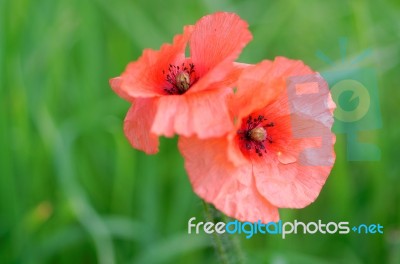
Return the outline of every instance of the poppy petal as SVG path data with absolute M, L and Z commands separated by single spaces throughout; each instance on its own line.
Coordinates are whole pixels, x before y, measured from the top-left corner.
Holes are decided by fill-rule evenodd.
M 274 152 L 277 156 L 271 155 L 264 159 L 253 160 L 253 165 L 257 188 L 264 197 L 277 207 L 292 208 L 302 208 L 313 202 L 318 196 L 332 168 L 335 158 L 333 146 L 335 142 L 335 135 L 325 125 L 318 121 L 302 117 L 302 116 L 293 115 L 286 119 L 290 124 L 292 130 L 290 138 L 280 142 L 279 140 L 270 145 L 269 151 Z M 273 133 L 285 133 L 282 129 Z
M 129 141 L 134 148 L 141 150 L 148 154 L 154 154 L 158 152 L 159 141 L 158 140 L 158 136 L 154 134 L 149 132 L 151 126 L 156 112 L 156 99 L 136 99 L 126 115 L 124 122 L 124 132 Z
M 159 51 L 156 51 L 149 49 L 144 50 L 142 56 L 136 61 L 129 64 L 124 72 L 120 77 L 122 81 L 120 88 L 126 94 L 133 98 L 142 97 L 142 98 L 155 97 L 165 95 L 165 91 L 163 89 L 166 84 L 166 78 L 163 72 L 167 70 L 170 64 L 181 63 L 185 57 L 185 49 L 190 36 L 193 30 L 193 26 L 185 26 L 183 34 L 174 36 L 173 44 L 163 44 Z
M 109 80 L 109 83 L 111 87 L 117 95 L 129 102 L 133 103 L 134 99 L 128 95 L 125 91 L 126 90 L 121 89 L 122 82 L 122 78 L 120 77 L 116 77 Z
M 195 134 L 200 138 L 204 138 L 220 136 L 231 130 L 233 126 L 225 101 L 227 96 L 230 92 L 230 89 L 220 90 L 211 90 L 200 93 L 192 94 L 187 94 L 178 96 L 172 95 L 159 98 L 159 103 L 157 111 L 151 131 L 158 135 L 164 135 L 171 138 L 175 133 L 185 136 L 191 136 Z
M 236 168 L 227 158 L 226 152 L 228 143 L 226 140 L 216 139 L 200 140 L 194 137 L 190 138 L 180 137 L 178 146 L 185 159 L 185 167 L 188 172 L 189 178 L 195 193 L 206 201 L 212 204 L 227 215 L 242 221 L 248 221 L 255 222 L 260 220 L 264 223 L 279 220 L 279 216 L 278 209 L 272 205 L 263 197 L 259 194 L 251 176 L 252 172 L 250 163 Z
M 246 96 L 253 97 L 253 89 L 262 89 L 262 85 L 257 86 L 251 83 L 252 72 L 245 73 L 251 68 L 244 69 L 243 75 L 238 82 L 240 88 L 235 95 L 242 106 L 239 114 L 247 116 L 252 110 L 264 104 L 264 108 L 256 111 L 256 115 L 262 115 L 275 124 L 267 131 L 272 143 L 267 145 L 267 154 L 262 158 L 256 157 L 252 158 L 256 185 L 261 194 L 273 204 L 278 207 L 301 208 L 305 207 L 316 199 L 332 168 L 335 158 L 333 146 L 335 142 L 335 137 L 331 130 L 333 122 L 333 110 L 335 106 L 331 98 L 327 84 L 320 75 L 314 72 L 300 61 L 296 61 L 278 57 L 274 61 L 270 69 L 265 71 L 266 75 L 262 80 L 265 84 L 265 89 L 280 88 L 280 93 L 272 100 L 262 92 L 253 99 L 246 99 Z M 253 77 L 261 75 L 263 71 L 255 72 Z M 247 112 L 242 112 L 250 105 Z M 257 102 L 255 98 L 265 103 Z
M 190 39 L 190 47 L 191 57 L 196 69 L 196 73 L 204 78 L 200 79 L 199 84 L 192 87 L 193 91 L 198 91 L 209 88 L 207 84 L 201 84 L 202 79 L 207 80 L 207 83 L 221 81 L 233 66 L 232 64 L 237 57 L 248 42 L 253 38 L 248 28 L 248 24 L 234 13 L 219 12 L 204 17 L 197 22 L 194 27 L 193 33 Z
M 247 67 L 244 69 L 238 81 L 238 87 L 231 103 L 231 108 L 237 109 L 236 114 L 240 119 L 250 114 L 254 111 L 269 105 L 272 102 L 276 101 L 278 96 L 283 93 L 286 93 L 288 77 L 297 76 L 307 76 L 315 73 L 301 61 L 297 60 L 292 60 L 282 57 L 276 57 L 274 61 L 263 61 L 259 64 Z M 283 98 L 284 100 L 287 106 L 287 98 Z M 276 104 L 279 110 L 279 104 Z M 282 111 L 278 111 L 279 114 Z

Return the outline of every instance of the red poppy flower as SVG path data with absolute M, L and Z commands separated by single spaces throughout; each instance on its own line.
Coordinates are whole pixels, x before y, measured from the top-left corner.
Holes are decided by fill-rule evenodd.
M 123 98 L 133 103 L 127 115 L 124 124 L 124 132 L 133 146 L 149 154 L 158 152 L 158 135 L 170 137 L 176 134 L 187 136 L 195 135 L 200 138 L 207 138 L 213 136 L 220 136 L 233 128 L 229 120 L 229 111 L 224 102 L 231 89 L 229 89 L 236 80 L 241 67 L 233 63 L 243 48 L 253 38 L 247 28 L 248 24 L 235 14 L 231 13 L 219 12 L 202 18 L 193 26 L 186 26 L 182 35 L 176 35 L 172 44 L 164 44 L 159 51 L 146 49 L 138 60 L 129 64 L 121 76 L 110 80 L 110 84 L 114 91 Z M 190 47 L 190 57 L 185 57 L 185 49 L 188 42 Z
M 237 83 L 237 90 L 230 103 L 232 117 L 235 121 L 233 128 L 225 136 L 209 139 L 201 139 L 194 137 L 180 137 L 179 148 L 185 159 L 185 166 L 194 190 L 199 196 L 226 214 L 242 221 L 261 221 L 265 223 L 279 220 L 278 208 L 301 208 L 307 206 L 316 199 L 330 172 L 335 159 L 334 149 L 335 135 L 331 132 L 334 105 L 326 83 L 319 74 L 314 72 L 300 61 L 278 57 L 273 62 L 267 61 L 244 69 Z

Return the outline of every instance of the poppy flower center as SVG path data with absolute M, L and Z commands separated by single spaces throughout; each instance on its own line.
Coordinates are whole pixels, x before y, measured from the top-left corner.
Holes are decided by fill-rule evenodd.
M 185 91 L 189 89 L 190 85 L 190 75 L 185 71 L 181 71 L 176 77 L 176 84 L 179 90 L 181 91 Z
M 170 64 L 167 71 L 162 70 L 167 82 L 167 87 L 163 88 L 165 92 L 170 95 L 177 95 L 184 94 L 198 79 L 195 74 L 195 67 L 193 63 L 185 64 L 187 63 L 183 63 L 179 66 Z
M 250 115 L 248 118 L 243 120 L 243 124 L 241 128 L 237 132 L 242 151 L 245 152 L 249 152 L 253 149 L 259 157 L 263 156 L 263 153 L 267 153 L 266 148 L 266 143 L 273 143 L 272 139 L 267 132 L 268 128 L 273 127 L 275 123 L 271 122 L 267 123 L 267 119 L 262 115 L 258 115 L 258 117 L 254 118 Z
M 260 142 L 264 141 L 267 137 L 267 132 L 265 128 L 261 127 L 256 127 L 248 132 L 251 139 L 255 141 Z

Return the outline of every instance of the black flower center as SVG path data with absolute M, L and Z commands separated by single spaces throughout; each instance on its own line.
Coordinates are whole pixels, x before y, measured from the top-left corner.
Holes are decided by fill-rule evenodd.
M 179 66 L 170 64 L 167 71 L 162 70 L 168 84 L 164 89 L 165 92 L 170 95 L 177 95 L 184 94 L 198 79 L 195 74 L 195 67 L 193 63 L 185 64 L 187 63 L 183 63 Z
M 274 122 L 267 122 L 267 119 L 262 115 L 258 115 L 258 117 L 254 119 L 251 115 L 245 119 L 241 128 L 237 132 L 242 147 L 242 151 L 250 152 L 253 148 L 258 156 L 263 156 L 263 153 L 267 153 L 266 148 L 266 143 L 273 143 L 272 138 L 268 134 L 267 129 L 274 126 Z

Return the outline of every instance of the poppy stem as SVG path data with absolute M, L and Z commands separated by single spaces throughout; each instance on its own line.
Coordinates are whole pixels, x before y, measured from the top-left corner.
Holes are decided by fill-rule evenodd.
M 216 252 L 219 258 L 221 263 L 228 264 L 234 263 L 237 264 L 244 263 L 244 256 L 240 246 L 240 243 L 235 235 L 230 235 L 226 233 L 220 234 L 214 232 L 212 233 L 213 239 L 213 244 Z M 203 201 L 203 204 L 206 221 L 211 222 L 215 224 L 222 221 L 222 222 L 226 223 L 230 221 L 230 219 L 224 215 L 213 206 Z

